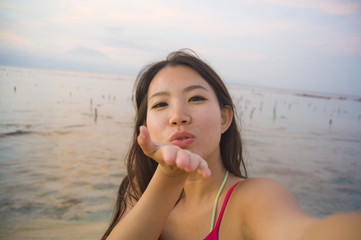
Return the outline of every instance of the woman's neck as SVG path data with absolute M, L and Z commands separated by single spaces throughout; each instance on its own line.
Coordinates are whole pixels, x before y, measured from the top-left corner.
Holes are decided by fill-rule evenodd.
M 213 162 L 209 162 L 209 166 L 211 170 L 211 175 L 209 178 L 205 179 L 200 175 L 198 173 L 194 173 L 189 176 L 185 184 L 184 189 L 185 197 L 184 195 L 184 200 L 189 200 L 194 203 L 205 200 L 209 201 L 209 199 L 215 197 L 222 182 L 224 178 L 226 171 L 223 165 L 221 160 Z

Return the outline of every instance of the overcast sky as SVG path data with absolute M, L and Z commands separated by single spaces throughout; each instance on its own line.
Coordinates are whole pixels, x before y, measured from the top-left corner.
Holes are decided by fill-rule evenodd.
M 270 87 L 357 95 L 361 95 L 361 0 L 269 0 L 199 1 L 193 0 L 173 1 L 67 0 L 0 0 L 0 65 L 8 65 L 117 73 L 131 75 L 137 74 L 141 67 L 155 60 L 163 59 L 169 52 L 183 48 L 191 48 L 216 69 L 226 82 Z

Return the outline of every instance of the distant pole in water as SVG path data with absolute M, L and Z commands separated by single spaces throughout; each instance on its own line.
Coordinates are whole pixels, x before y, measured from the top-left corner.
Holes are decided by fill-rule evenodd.
M 259 108 L 260 113 L 261 112 L 263 108 L 263 101 L 261 101 Z
M 97 121 L 98 112 L 97 114 L 97 108 L 94 108 L 94 121 L 96 124 Z
M 14 94 L 16 91 L 16 86 L 14 86 Z
M 254 106 L 253 109 L 251 110 L 250 117 L 251 121 L 252 120 L 254 112 L 255 112 L 256 108 Z
M 273 119 L 274 123 L 276 120 L 277 112 L 276 114 L 277 108 L 277 102 L 276 100 L 274 105 L 273 112 Z
M 329 124 L 331 127 L 332 123 L 332 117 L 329 121 Z
M 92 111 L 92 107 L 93 103 L 92 99 L 90 99 L 90 114 Z

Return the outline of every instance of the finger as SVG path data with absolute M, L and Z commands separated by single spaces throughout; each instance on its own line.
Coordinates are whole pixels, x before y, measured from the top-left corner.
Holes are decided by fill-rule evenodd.
M 139 145 L 147 156 L 151 157 L 151 156 L 157 148 L 156 144 L 151 140 L 149 131 L 148 130 L 146 126 L 140 126 L 139 130 L 140 132 L 137 139 Z
M 206 161 L 198 155 L 184 150 L 180 150 L 177 152 L 177 156 L 176 163 L 179 168 L 183 169 L 188 172 L 196 172 L 206 178 L 210 177 L 211 173 L 211 172 Z
M 200 164 L 203 159 L 198 155 L 191 153 L 189 154 L 190 158 L 190 161 L 188 163 L 187 167 L 186 167 L 189 172 L 193 172 L 197 170 Z
M 171 165 L 175 164 L 176 161 L 178 148 L 176 146 L 170 145 L 165 145 L 162 150 L 163 154 L 163 157 L 164 161 L 167 165 Z
M 197 169 L 197 172 L 203 176 L 205 178 L 207 178 L 211 176 L 211 172 L 208 166 L 208 164 L 205 160 L 200 157 L 199 156 L 200 160 L 199 165 Z
M 178 167 L 182 169 L 187 170 L 188 164 L 189 166 L 190 159 L 190 155 L 187 151 L 180 149 L 177 152 L 176 161 L 177 162 L 175 162 Z

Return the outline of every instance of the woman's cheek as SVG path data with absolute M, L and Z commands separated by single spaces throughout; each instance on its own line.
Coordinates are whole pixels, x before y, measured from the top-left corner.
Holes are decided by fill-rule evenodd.
M 153 115 L 149 115 L 146 122 L 147 123 L 147 127 L 150 134 L 151 139 L 154 141 L 164 142 L 163 141 L 161 134 L 165 131 L 161 131 L 164 130 L 165 128 L 164 124 L 164 120 L 159 119 L 157 118 Z

